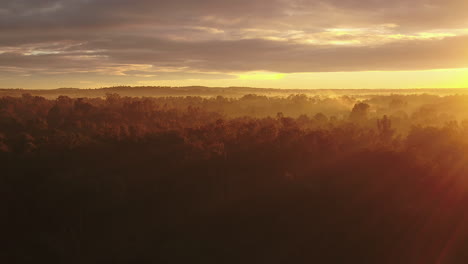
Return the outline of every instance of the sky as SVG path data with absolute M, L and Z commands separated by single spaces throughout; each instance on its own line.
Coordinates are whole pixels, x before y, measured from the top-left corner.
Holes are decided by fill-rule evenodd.
M 21 0 L 0 0 L 0 88 L 36 88 L 43 89 L 65 87 L 92 88 L 121 85 L 142 86 L 184 86 L 197 85 L 223 87 L 236 86 L 279 88 L 329 89 L 350 88 L 457 88 L 468 87 L 468 0 L 462 0 L 246 0 Z

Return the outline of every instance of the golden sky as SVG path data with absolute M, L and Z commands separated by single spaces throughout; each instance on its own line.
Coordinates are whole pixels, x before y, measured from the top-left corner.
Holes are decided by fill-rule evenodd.
M 1 0 L 0 8 L 0 88 L 47 88 L 70 87 L 88 88 L 119 85 L 161 85 L 182 86 L 193 85 L 218 86 L 241 86 L 283 88 L 448 88 L 468 87 L 468 0 L 327 0 L 317 1 L 295 0 L 133 0 Z

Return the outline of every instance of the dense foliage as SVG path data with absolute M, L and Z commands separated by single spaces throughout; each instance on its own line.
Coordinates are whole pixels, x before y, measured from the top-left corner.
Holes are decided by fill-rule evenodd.
M 197 97 L 133 98 L 110 94 L 103 98 L 70 98 L 64 96 L 51 100 L 26 94 L 19 98 L 0 97 L 0 192 L 6 230 L 1 235 L 8 244 L 0 249 L 1 263 L 174 263 L 466 263 L 468 259 L 468 122 L 465 96 L 399 95 L 375 96 L 362 101 L 349 96 L 334 97 L 294 95 L 285 98 L 248 95 L 238 99 L 221 97 L 205 98 Z

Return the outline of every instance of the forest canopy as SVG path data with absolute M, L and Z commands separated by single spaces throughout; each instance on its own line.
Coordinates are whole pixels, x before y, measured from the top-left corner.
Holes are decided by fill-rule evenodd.
M 108 92 L 104 97 L 75 97 L 62 96 L 52 99 L 27 94 L 17 97 L 0 97 L 0 154 L 2 202 L 7 214 L 5 239 L 9 241 L 0 258 L 5 263 L 29 263 L 47 259 L 53 263 L 270 263 L 343 263 L 353 260 L 366 263 L 457 263 L 466 258 L 468 183 L 466 178 L 468 170 L 468 95 L 396 94 L 367 96 L 343 95 L 337 96 L 294 94 L 287 96 L 272 96 L 249 94 L 238 97 L 213 96 L 149 97 L 130 97 Z

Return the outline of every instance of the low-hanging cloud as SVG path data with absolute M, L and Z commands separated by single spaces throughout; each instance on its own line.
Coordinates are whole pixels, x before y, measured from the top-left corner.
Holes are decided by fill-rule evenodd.
M 8 53 L 0 54 L 0 65 L 30 68 L 40 68 L 46 65 L 50 69 L 67 69 L 74 70 L 137 64 L 176 68 L 183 67 L 187 70 L 200 71 L 236 72 L 261 70 L 290 73 L 295 72 L 365 71 L 388 70 L 414 70 L 438 68 L 451 68 L 468 67 L 468 36 L 463 36 L 432 40 L 407 40 L 376 46 L 332 46 L 301 44 L 288 42 L 258 39 L 231 41 L 182 42 L 148 38 L 128 38 L 93 41 L 67 49 L 63 53 L 38 55 L 33 56 L 14 53 Z M 95 51 L 89 54 L 88 50 Z

